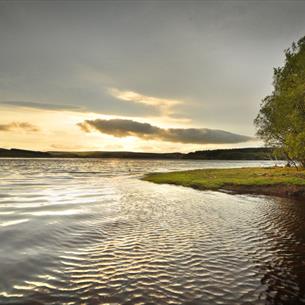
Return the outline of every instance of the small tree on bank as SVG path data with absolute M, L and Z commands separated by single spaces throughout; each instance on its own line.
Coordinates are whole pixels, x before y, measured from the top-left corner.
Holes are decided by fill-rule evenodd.
M 289 163 L 296 165 L 298 164 L 305 168 L 305 36 L 296 43 L 293 43 L 290 49 L 285 51 L 285 63 L 283 67 L 274 69 L 273 83 L 274 89 L 271 95 L 265 97 L 262 101 L 260 110 L 254 122 L 257 128 L 257 135 L 267 143 L 265 144 L 276 148 L 275 151 L 286 157 Z

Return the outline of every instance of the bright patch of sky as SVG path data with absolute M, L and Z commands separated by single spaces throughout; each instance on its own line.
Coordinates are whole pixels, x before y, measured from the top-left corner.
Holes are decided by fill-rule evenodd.
M 258 112 L 260 100 L 271 92 L 273 68 L 283 64 L 283 51 L 305 34 L 305 2 L 297 1 L 110 1 L 4 1 L 0 3 L 0 147 L 15 147 L 48 150 L 126 150 L 149 151 L 188 151 L 224 147 L 244 147 L 262 145 L 252 138 L 255 134 L 253 120 Z M 116 137 L 114 132 L 84 132 L 78 125 L 87 121 L 114 120 L 129 121 L 158 128 L 158 136 L 150 137 L 126 130 L 128 137 Z M 207 143 L 203 140 L 189 141 L 191 128 L 200 137 L 202 130 L 214 130 L 234 134 L 233 138 L 220 143 L 214 139 Z M 234 139 L 242 140 L 235 144 Z

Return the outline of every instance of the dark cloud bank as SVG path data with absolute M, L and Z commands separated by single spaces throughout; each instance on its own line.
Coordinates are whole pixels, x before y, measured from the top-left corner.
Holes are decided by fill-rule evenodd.
M 157 127 L 147 123 L 142 123 L 131 120 L 117 119 L 107 120 L 98 119 L 94 120 L 87 120 L 78 124 L 84 132 L 90 132 L 93 130 L 98 130 L 99 132 L 118 137 L 135 136 L 144 139 L 150 139 L 182 143 L 203 144 L 222 144 L 239 143 L 253 140 L 253 138 L 247 136 L 231 133 L 226 131 L 202 128 L 172 128 L 166 129 Z

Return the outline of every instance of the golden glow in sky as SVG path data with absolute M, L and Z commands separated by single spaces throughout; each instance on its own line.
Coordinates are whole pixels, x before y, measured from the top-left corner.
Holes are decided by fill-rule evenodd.
M 121 91 L 117 89 L 110 89 L 110 94 L 129 103 L 140 103 L 147 104 L 159 110 L 159 115 L 146 118 L 109 115 L 78 110 L 55 109 L 48 109 L 48 104 L 34 105 L 24 103 L 0 104 L 1 115 L 0 134 L 0 146 L 4 148 L 11 148 L 16 147 L 18 148 L 51 151 L 86 151 L 93 150 L 124 151 L 181 152 L 185 152 L 202 149 L 203 145 L 196 143 L 180 143 L 176 141 L 166 141 L 149 137 L 145 139 L 140 137 L 135 133 L 130 136 L 116 136 L 115 134 L 102 132 L 99 130 L 93 130 L 85 133 L 79 125 L 86 120 L 100 120 L 105 121 L 118 120 L 119 122 L 135 122 L 141 126 L 153 124 L 154 127 L 164 129 L 172 128 L 185 130 L 191 128 L 197 129 L 188 118 L 179 118 L 171 117 L 174 113 L 176 105 L 183 104 L 181 101 L 158 98 L 147 96 L 131 91 Z M 215 148 L 225 146 L 213 143 L 211 144 L 207 143 L 204 148 Z M 234 143 L 227 147 L 237 146 L 239 145 Z M 254 143 L 248 142 L 247 145 L 250 146 Z
M 38 150 L 77 151 L 103 150 L 114 151 L 184 152 L 207 149 L 259 146 L 263 144 L 254 139 L 255 129 L 253 121 L 258 112 L 261 99 L 271 93 L 273 68 L 283 64 L 283 50 L 304 35 L 305 21 L 304 14 L 305 4 L 301 1 L 280 1 L 275 4 L 270 1 L 150 1 L 0 1 L 0 42 L 0 148 L 18 148 Z

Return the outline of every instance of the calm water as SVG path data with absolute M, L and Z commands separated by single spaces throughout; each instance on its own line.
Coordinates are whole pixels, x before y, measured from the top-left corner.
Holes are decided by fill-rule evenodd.
M 305 202 L 259 196 L 233 195 L 216 192 L 204 192 L 176 186 L 152 184 L 138 180 L 145 172 L 212 167 L 231 167 L 269 165 L 267 162 L 174 161 L 116 160 L 77 160 L 0 159 L 0 304 L 231 304 L 305 304 Z

